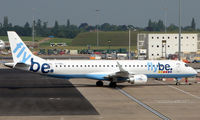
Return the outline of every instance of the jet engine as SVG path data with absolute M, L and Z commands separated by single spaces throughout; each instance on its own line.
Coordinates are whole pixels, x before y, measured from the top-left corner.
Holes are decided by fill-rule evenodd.
M 128 82 L 132 84 L 145 84 L 147 81 L 147 76 L 145 75 L 130 75 L 128 79 Z

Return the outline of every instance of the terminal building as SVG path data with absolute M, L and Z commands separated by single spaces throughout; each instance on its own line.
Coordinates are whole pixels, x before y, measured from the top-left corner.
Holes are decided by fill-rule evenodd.
M 138 58 L 145 59 L 153 59 L 166 58 L 171 54 L 176 54 L 178 53 L 179 45 L 179 34 L 153 34 L 141 33 L 137 35 L 137 42 Z M 184 53 L 196 53 L 199 49 L 200 51 L 200 34 L 195 34 L 197 33 L 191 34 L 187 34 L 183 33 L 182 35 L 181 33 L 181 52 Z

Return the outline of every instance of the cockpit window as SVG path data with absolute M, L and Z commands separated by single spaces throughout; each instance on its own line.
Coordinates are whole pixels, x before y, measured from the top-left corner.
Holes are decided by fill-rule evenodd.
M 185 67 L 189 67 L 189 65 L 187 64 L 185 64 Z

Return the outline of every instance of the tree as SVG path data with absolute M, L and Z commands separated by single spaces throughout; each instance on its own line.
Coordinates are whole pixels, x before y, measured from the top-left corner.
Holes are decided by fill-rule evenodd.
M 31 28 L 30 25 L 27 21 L 24 26 L 23 35 L 24 36 L 31 36 L 32 30 L 31 32 Z
M 71 20 L 67 19 L 67 27 L 70 27 L 70 21 Z
M 3 26 L 4 28 L 8 28 L 9 24 L 8 21 L 8 17 L 6 16 L 4 17 Z
M 149 31 L 153 31 L 153 24 L 151 20 L 152 19 L 149 19 L 147 28 L 145 28 Z
M 57 19 L 54 24 L 54 26 L 51 31 L 52 35 L 57 36 L 59 31 L 59 25 Z
M 157 24 L 158 30 L 159 31 L 164 31 L 164 26 L 165 28 L 163 21 L 161 20 L 159 20 Z
M 191 27 L 193 30 L 196 30 L 196 25 L 195 20 L 196 19 L 192 18 Z

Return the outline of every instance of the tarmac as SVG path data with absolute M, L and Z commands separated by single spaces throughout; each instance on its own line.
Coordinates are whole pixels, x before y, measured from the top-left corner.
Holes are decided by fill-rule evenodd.
M 176 86 L 174 80 L 160 81 L 149 79 L 147 84 L 143 85 L 132 85 L 128 83 L 124 83 L 118 84 L 118 89 L 110 88 L 108 86 L 109 82 L 104 82 L 105 86 L 103 87 L 95 87 L 96 80 L 82 79 L 73 79 L 69 80 L 53 78 L 22 71 L 10 69 L 0 69 L 0 120 L 72 120 L 142 120 L 158 120 L 162 119 L 151 111 L 148 110 L 119 91 L 121 90 L 163 115 L 172 120 L 200 120 L 200 87 L 199 80 L 195 79 L 190 79 L 191 85 L 185 84 L 183 80 L 180 86 Z

